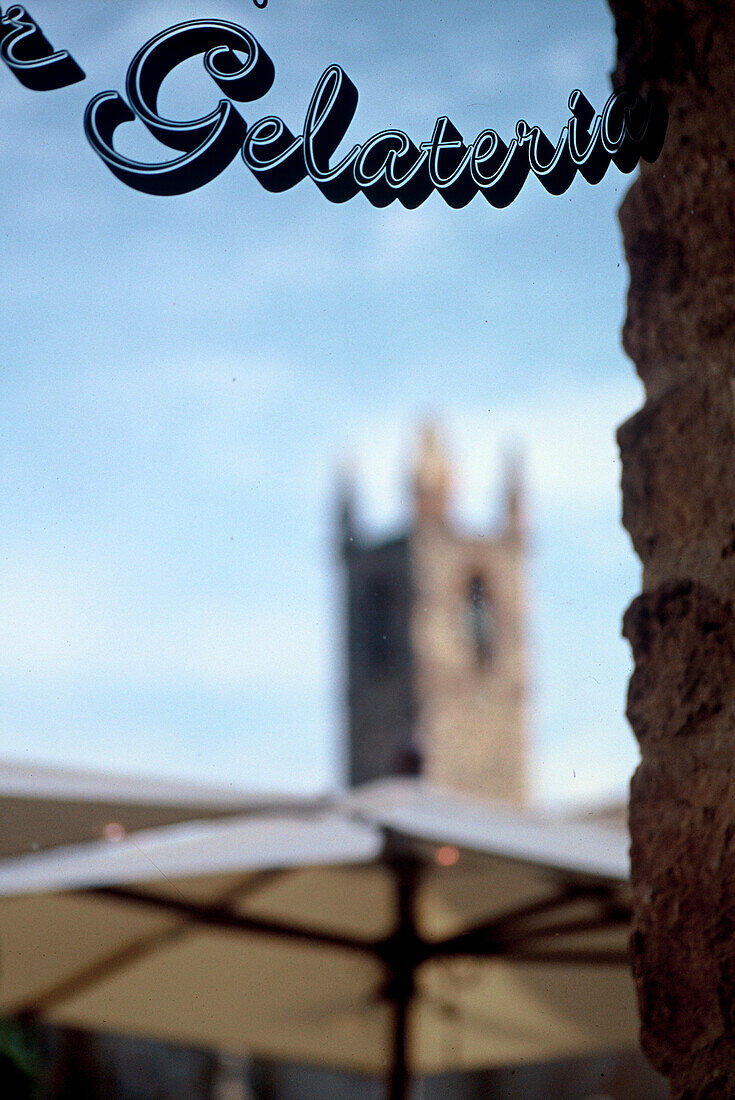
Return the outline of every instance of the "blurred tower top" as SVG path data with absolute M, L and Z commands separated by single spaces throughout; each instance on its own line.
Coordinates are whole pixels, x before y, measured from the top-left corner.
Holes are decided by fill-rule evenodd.
M 348 551 L 355 541 L 357 536 L 356 502 L 355 479 L 353 469 L 344 463 L 338 471 L 337 480 L 336 505 L 336 516 L 338 536 L 341 549 L 343 553 Z
M 523 470 L 523 461 L 519 451 L 506 453 L 504 464 L 504 482 L 503 486 L 504 504 L 504 514 L 503 519 L 505 534 L 513 539 L 523 542 L 526 534 L 526 515 Z
M 413 472 L 413 482 L 415 517 L 416 526 L 433 525 L 447 525 L 452 481 L 451 467 L 447 456 L 442 447 L 436 425 L 429 422 L 422 427 Z

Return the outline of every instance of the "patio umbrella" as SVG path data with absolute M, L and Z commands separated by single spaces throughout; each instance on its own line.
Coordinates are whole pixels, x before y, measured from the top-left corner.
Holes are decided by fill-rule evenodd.
M 262 811 L 264 807 L 315 806 L 322 804 L 318 799 L 294 799 L 264 795 L 256 796 L 240 790 L 160 779 L 152 779 L 18 762 L 0 761 L 0 858 L 127 832 L 191 820 Z
M 551 824 L 429 789 L 420 780 L 383 782 L 308 812 L 273 810 L 257 815 L 150 830 L 113 843 L 86 845 L 8 860 L 0 865 L 0 1012 L 73 1027 L 122 1032 L 192 1045 L 387 1076 L 391 1100 L 406 1097 L 408 1076 L 544 1060 L 636 1045 L 637 1020 L 626 950 L 628 917 L 627 838 L 618 831 L 581 824 Z

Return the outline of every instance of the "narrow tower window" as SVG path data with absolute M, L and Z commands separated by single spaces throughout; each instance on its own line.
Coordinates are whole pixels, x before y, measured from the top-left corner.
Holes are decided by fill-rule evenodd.
M 493 615 L 484 580 L 480 574 L 475 574 L 470 578 L 467 590 L 467 619 L 470 637 L 477 665 L 488 665 L 493 658 L 495 646 L 495 625 Z

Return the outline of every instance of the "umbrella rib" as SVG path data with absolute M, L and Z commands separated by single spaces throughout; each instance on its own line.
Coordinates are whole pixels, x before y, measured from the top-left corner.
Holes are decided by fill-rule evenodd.
M 96 981 L 109 977 L 127 964 L 133 964 L 155 948 L 175 941 L 189 930 L 189 922 L 185 921 L 176 927 L 141 937 L 91 964 L 75 974 L 52 986 L 35 998 L 32 1004 L 15 1010 L 14 1014 L 30 1020 L 38 1017 L 69 998 L 82 992 Z M 217 901 L 220 905 L 234 900 L 246 892 L 258 889 L 280 872 L 263 872 L 238 883 L 220 895 Z
M 603 908 L 601 912 L 594 916 L 568 921 L 562 921 L 552 924 L 539 926 L 525 931 L 511 932 L 503 938 L 504 942 L 517 943 L 526 942 L 535 938 L 543 939 L 552 936 L 572 935 L 585 932 L 592 932 L 615 928 L 616 926 L 628 924 L 631 919 L 631 912 L 629 907 L 622 905 L 610 905 Z
M 631 960 L 628 950 L 618 949 L 553 949 L 514 947 L 510 944 L 508 948 L 499 950 L 495 947 L 476 947 L 460 953 L 464 956 L 484 960 L 492 958 L 502 958 L 523 963 L 556 963 L 560 964 L 630 966 Z
M 488 922 L 484 927 L 492 926 L 494 931 L 500 931 L 507 926 L 511 926 L 531 918 L 536 917 L 577 902 L 584 899 L 599 899 L 607 902 L 611 896 L 612 892 L 610 887 L 601 887 L 597 885 L 588 885 L 575 884 L 562 886 L 557 893 L 533 903 L 512 909 Z
M 625 950 L 606 950 L 602 949 L 594 950 L 563 950 L 558 951 L 550 950 L 528 950 L 508 953 L 514 961 L 524 963 L 544 963 L 570 965 L 578 965 L 621 966 L 630 967 L 631 959 L 629 952 Z
M 513 926 L 531 918 L 554 912 L 587 897 L 609 900 L 611 889 L 597 886 L 580 886 L 566 887 L 558 893 L 533 903 L 518 907 L 490 920 L 482 922 L 436 944 L 436 954 L 460 953 L 465 946 L 485 937 L 498 943 L 508 938 L 514 938 L 523 934 L 513 932 Z M 572 927 L 570 922 L 566 927 Z
M 287 873 L 283 868 L 263 870 L 252 872 L 242 878 L 230 889 L 222 893 L 217 900 L 218 905 L 230 904 L 258 894 L 261 890 L 266 889 L 273 883 L 283 878 Z
M 447 943 L 439 945 L 438 954 L 455 955 L 484 953 L 489 954 L 508 954 L 516 947 L 553 937 L 574 935 L 582 933 L 604 931 L 629 923 L 631 917 L 630 910 L 623 906 L 611 906 L 594 916 L 566 922 L 562 921 L 556 923 L 498 935 L 491 930 L 486 932 L 474 930 Z
M 109 886 L 93 888 L 85 892 L 93 895 L 156 909 L 182 917 L 191 922 L 224 930 L 252 933 L 367 953 L 373 957 L 379 953 L 379 944 L 342 935 L 250 916 L 239 915 L 222 906 L 200 906 L 183 899 L 152 895 L 144 892 Z
M 32 1003 L 14 1008 L 10 1014 L 32 1022 L 65 1001 L 84 991 L 91 985 L 112 975 L 128 964 L 133 964 L 157 947 L 173 942 L 182 936 L 188 929 L 180 925 L 173 929 L 166 929 L 138 939 L 96 961 L 69 977 L 51 986 L 34 998 Z

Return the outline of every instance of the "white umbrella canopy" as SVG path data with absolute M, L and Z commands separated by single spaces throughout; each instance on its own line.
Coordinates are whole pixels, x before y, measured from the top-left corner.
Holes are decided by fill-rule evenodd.
M 128 832 L 190 820 L 261 811 L 266 808 L 321 804 L 317 799 L 293 799 L 251 794 L 234 788 L 210 787 L 199 784 L 80 770 L 23 762 L 0 761 L 0 858 L 90 840 L 100 839 L 108 829 L 123 829 Z
M 404 1096 L 407 1076 L 512 1064 L 636 1046 L 637 1018 L 626 953 L 628 916 L 627 837 L 617 831 L 580 824 L 554 826 L 428 789 L 420 780 L 381 783 L 335 801 L 331 809 L 293 810 L 152 830 L 112 844 L 92 844 L 8 860 L 0 864 L 0 1012 L 78 1028 L 113 1031 L 285 1060 L 391 1076 L 391 1096 Z

